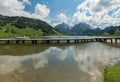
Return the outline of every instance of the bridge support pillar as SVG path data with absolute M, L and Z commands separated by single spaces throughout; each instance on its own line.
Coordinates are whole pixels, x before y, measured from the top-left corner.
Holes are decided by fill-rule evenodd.
M 111 45 L 113 43 L 113 39 L 111 39 Z
M 83 42 L 84 43 L 87 41 L 84 39 Z
M 16 40 L 16 44 L 19 44 L 19 42 L 20 41 Z
M 117 37 L 115 40 L 115 44 L 117 44 Z
M 37 40 L 35 40 L 35 44 L 37 44 Z
M 25 40 L 23 40 L 22 43 L 23 45 L 25 42 Z
M 70 40 L 67 40 L 68 45 L 70 42 Z
M 76 40 L 77 43 L 79 43 L 79 40 Z
M 74 43 L 76 43 L 76 40 L 74 40 Z
M 51 42 L 48 40 L 46 40 L 46 44 L 49 44 Z
M 9 41 L 8 39 L 7 44 L 10 44 L 10 40 Z
M 79 40 L 74 40 L 75 43 L 79 43 Z
M 61 43 L 59 42 L 61 41 L 57 40 L 57 44 Z
M 33 40 L 30 42 L 33 44 L 35 44 L 35 41 Z
M 103 39 L 104 42 L 107 43 L 107 39 Z
M 98 39 L 96 37 L 95 42 L 98 42 Z

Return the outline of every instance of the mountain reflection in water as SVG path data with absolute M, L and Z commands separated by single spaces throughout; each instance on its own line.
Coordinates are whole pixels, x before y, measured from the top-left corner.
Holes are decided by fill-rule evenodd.
M 10 56 L 9 54 L 4 56 L 5 55 L 0 56 L 0 80 L 3 82 L 103 82 L 103 77 L 104 67 L 109 64 L 113 65 L 115 63 L 119 60 L 120 56 L 120 50 L 119 48 L 115 48 L 108 45 L 106 45 L 99 43 L 86 43 L 88 44 L 71 45 L 66 47 L 66 45 L 64 48 L 59 46 L 59 47 L 56 46 L 50 47 L 42 52 L 39 52 L 39 53 L 22 56 Z M 19 53 L 21 52 L 17 52 L 16 54 Z

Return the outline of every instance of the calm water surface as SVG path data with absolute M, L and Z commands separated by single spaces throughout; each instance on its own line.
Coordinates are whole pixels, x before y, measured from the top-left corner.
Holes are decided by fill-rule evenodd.
M 120 57 L 120 49 L 119 47 L 111 46 L 106 44 L 98 43 L 86 43 L 82 44 L 75 44 L 69 45 L 65 44 L 55 45 L 47 45 L 43 44 L 35 45 L 0 45 L 0 82 L 103 82 L 103 79 L 104 67 L 109 64 L 112 65 L 118 61 Z

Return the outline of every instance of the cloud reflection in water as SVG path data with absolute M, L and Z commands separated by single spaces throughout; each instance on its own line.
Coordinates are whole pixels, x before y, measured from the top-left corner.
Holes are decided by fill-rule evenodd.
M 96 80 L 100 80 L 102 78 L 103 80 L 103 75 L 102 77 L 104 66 L 110 64 L 112 65 L 116 63 L 120 58 L 120 52 L 119 48 L 115 48 L 111 47 L 98 43 L 94 43 L 94 46 L 93 44 L 89 44 L 88 47 L 84 47 L 77 45 L 67 47 L 64 49 L 59 48 L 55 47 L 51 47 L 44 51 L 37 54 L 30 55 L 24 56 L 0 56 L 0 74 L 6 74 L 11 73 L 15 71 L 19 72 L 20 73 L 24 73 L 26 70 L 31 69 L 38 69 L 43 68 L 49 64 L 49 58 L 52 57 L 64 62 L 68 58 L 72 56 L 71 62 L 73 58 L 73 60 L 77 63 L 79 69 L 84 72 L 88 74 L 91 78 L 93 80 L 89 82 L 92 82 Z M 102 81 L 97 81 L 100 82 Z

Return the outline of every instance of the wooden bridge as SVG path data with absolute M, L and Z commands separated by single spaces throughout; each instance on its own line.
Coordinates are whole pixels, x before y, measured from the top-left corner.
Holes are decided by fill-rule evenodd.
M 114 37 L 116 36 L 112 37 L 96 37 L 82 38 L 14 38 L 0 39 L 0 44 L 40 44 L 45 43 L 46 44 L 57 43 L 55 44 L 66 43 L 68 44 L 73 43 L 78 43 L 93 42 L 103 42 L 108 43 L 106 42 L 118 44 L 120 39 L 120 37 Z

